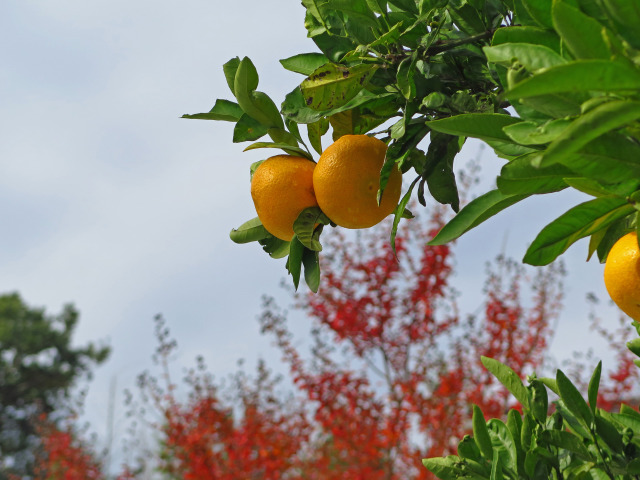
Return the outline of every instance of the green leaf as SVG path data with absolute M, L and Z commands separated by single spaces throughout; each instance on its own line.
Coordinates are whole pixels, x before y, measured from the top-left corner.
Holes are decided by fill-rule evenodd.
M 240 63 L 239 56 L 231 59 L 223 65 L 223 69 L 226 80 L 230 90 L 235 95 L 235 88 L 234 86 L 236 73 Z
M 298 289 L 302 266 L 302 261 L 305 248 L 302 243 L 298 240 L 295 234 L 290 243 L 289 257 L 286 265 L 289 273 L 292 277 L 295 289 Z
M 538 24 L 545 28 L 552 28 L 551 6 L 552 2 L 551 0 L 522 0 L 522 2 L 527 11 Z
M 567 63 L 567 60 L 553 50 L 545 46 L 525 43 L 508 43 L 495 46 L 485 47 L 483 49 L 488 61 L 509 67 L 512 65 L 515 59 L 530 72 L 534 72 L 541 69 L 559 66 Z
M 557 137 L 548 147 L 541 159 L 539 166 L 545 166 L 562 161 L 571 154 L 576 152 L 593 140 L 610 131 L 624 126 L 640 118 L 640 102 L 620 101 L 613 101 L 599 106 L 578 118 Z
M 319 241 L 319 235 L 322 230 L 315 227 L 319 224 L 326 225 L 330 224 L 329 218 L 323 213 L 319 207 L 310 207 L 303 210 L 298 216 L 293 225 L 293 229 L 299 242 L 303 244 L 307 249 L 318 252 L 322 251 L 322 247 Z
M 306 105 L 315 110 L 330 110 L 344 105 L 356 96 L 366 85 L 378 66 L 374 64 L 362 64 L 349 67 L 332 63 L 329 63 L 317 69 L 306 79 L 301 83 L 300 88 L 305 101 Z
M 616 241 L 629 231 L 628 223 L 629 217 L 623 218 L 613 223 L 606 229 L 604 234 L 597 246 L 597 250 L 598 258 L 601 263 L 605 262 L 609 251 L 612 248 Z
M 576 241 L 590 235 L 607 226 L 618 219 L 630 214 L 633 210 L 633 206 L 629 205 L 624 198 L 614 197 L 602 197 L 582 203 L 571 209 L 546 226 L 534 240 L 525 255 L 523 262 L 536 266 L 545 265 L 550 263 Z
M 611 92 L 626 90 L 636 90 L 640 88 L 640 73 L 624 64 L 610 61 L 598 60 L 577 60 L 542 71 L 537 74 L 518 83 L 504 94 L 511 99 L 525 98 L 551 94 L 571 92 L 588 92 L 592 91 Z
M 533 416 L 539 423 L 543 424 L 546 422 L 548 413 L 548 396 L 546 386 L 538 379 L 532 379 L 528 388 L 531 393 L 531 412 Z
M 310 290 L 317 294 L 320 284 L 320 272 L 319 255 L 318 251 L 313 251 L 308 249 L 304 249 L 302 260 L 304 268 L 304 273 L 305 281 Z
M 264 136 L 268 131 L 269 129 L 253 118 L 246 114 L 243 114 L 234 127 L 233 134 L 233 142 L 236 143 L 247 141 L 254 141 Z
M 418 58 L 414 55 L 404 59 L 398 67 L 397 76 L 397 84 L 401 93 L 406 100 L 411 101 L 416 95 L 416 85 L 413 77 L 416 71 L 415 66 L 416 58 Z
M 543 45 L 559 53 L 560 51 L 560 39 L 553 31 L 533 26 L 511 26 L 497 29 L 492 40 L 492 46 L 508 43 L 519 43 Z
M 459 196 L 453 166 L 454 159 L 461 149 L 460 137 L 432 132 L 431 138 L 426 157 L 427 164 L 430 165 L 430 172 L 423 174 L 423 177 L 427 182 L 428 189 L 435 200 L 442 204 L 450 204 L 454 211 L 458 213 L 459 207 Z
M 495 376 L 525 409 L 529 408 L 529 396 L 526 388 L 519 377 L 514 370 L 498 361 L 494 359 L 482 356 L 481 361 L 485 368 Z
M 262 246 L 264 251 L 268 253 L 272 258 L 277 259 L 286 257 L 289 253 L 290 247 L 290 242 L 282 240 L 272 235 L 268 235 L 270 236 L 258 241 Z
M 599 361 L 593 373 L 589 383 L 588 390 L 588 401 L 592 411 L 595 414 L 597 403 L 598 393 L 601 375 L 602 365 L 602 361 Z
M 471 113 L 469 114 L 462 114 L 428 122 L 426 123 L 431 129 L 435 131 L 452 135 L 463 136 L 477 138 L 484 140 L 494 140 L 509 143 L 514 143 L 513 140 L 504 133 L 503 128 L 520 122 L 523 120 L 502 114 L 493 114 Z
M 622 436 L 614 424 L 599 414 L 595 414 L 594 421 L 595 419 L 596 434 L 615 452 L 619 452 L 623 451 L 624 447 L 622 440 Z
M 390 241 L 394 255 L 398 256 L 396 253 L 395 240 L 399 223 L 406 209 L 406 207 L 411 197 L 412 192 L 416 184 L 420 179 L 418 176 L 410 185 L 407 191 L 402 198 L 400 202 L 394 211 L 394 218 L 390 236 Z
M 467 3 L 462 3 L 453 8 L 449 8 L 448 11 L 455 25 L 459 27 L 459 29 L 469 35 L 473 35 L 482 33 L 487 29 L 477 10 Z
M 634 435 L 640 435 L 640 418 L 636 415 L 621 413 L 617 413 L 612 414 L 613 421 L 614 420 L 624 427 L 629 428 L 634 432 Z
M 556 380 L 552 378 L 545 377 L 538 378 L 538 380 L 542 382 L 548 388 L 557 395 L 559 396 L 559 391 Z
M 307 131 L 310 143 L 314 149 L 317 153 L 321 154 L 323 150 L 322 147 L 321 137 L 328 132 L 329 125 L 329 121 L 325 118 L 323 118 L 318 121 L 307 125 Z
M 589 427 L 594 419 L 593 414 L 587 403 L 574 385 L 561 370 L 558 370 L 556 374 L 556 380 L 560 394 L 560 397 L 565 405 L 576 417 L 582 421 L 584 426 Z
M 237 103 L 222 99 L 217 99 L 213 108 L 208 113 L 188 114 L 184 114 L 181 118 L 210 120 L 229 121 L 233 122 L 239 120 L 244 113 Z
M 640 147 L 623 135 L 613 132 L 609 132 L 592 141 L 582 148 L 575 154 L 570 155 L 561 162 L 577 174 L 586 177 L 591 178 L 603 184 L 613 184 L 626 181 L 630 178 L 640 178 Z
M 506 195 L 538 194 L 555 192 L 563 189 L 567 187 L 564 177 L 573 175 L 573 172 L 563 165 L 558 164 L 542 168 L 536 168 L 530 163 L 536 154 L 531 154 L 519 157 L 504 165 L 497 179 L 497 184 L 499 191 Z
M 494 463 L 496 459 L 495 457 L 497 453 L 499 463 L 506 469 L 517 471 L 517 452 L 515 443 L 510 431 L 503 421 L 494 418 L 489 420 L 487 423 L 487 427 L 491 438 L 494 454 Z
M 570 432 L 561 430 L 546 430 L 541 433 L 542 439 L 552 445 L 566 450 L 575 454 L 580 458 L 586 461 L 592 462 L 596 460 L 584 444 L 582 439 Z
M 536 145 L 549 143 L 557 138 L 572 122 L 568 119 L 556 119 L 540 124 L 533 122 L 526 121 L 504 127 L 504 132 L 514 141 L 520 144 L 527 145 Z
M 442 245 L 454 240 L 469 230 L 473 228 L 499 212 L 525 198 L 530 195 L 506 195 L 497 190 L 493 190 L 478 197 L 461 209 L 459 213 L 448 222 L 427 245 Z
M 266 127 L 271 127 L 284 128 L 284 124 L 277 107 L 269 97 L 264 93 L 255 91 L 258 85 L 258 75 L 254 65 L 248 57 L 244 57 L 240 62 L 236 71 L 234 82 L 234 92 L 239 105 L 243 111 Z
M 477 462 L 481 462 L 482 458 L 481 453 L 477 445 L 472 437 L 466 434 L 459 443 L 457 448 L 458 456 L 465 459 L 472 460 Z
M 270 236 L 269 231 L 268 233 L 257 216 L 253 219 L 249 220 L 236 229 L 232 229 L 230 233 L 230 237 L 233 242 L 240 244 L 242 244 L 260 240 Z
M 473 407 L 473 411 L 472 422 L 474 439 L 483 456 L 489 461 L 493 460 L 493 450 L 492 443 L 484 416 L 480 408 L 474 404 Z
M 603 39 L 602 34 L 603 26 L 595 19 L 583 13 L 578 9 L 571 6 L 567 2 L 554 1 L 552 9 L 553 25 L 555 29 L 560 35 L 564 43 L 576 58 L 592 59 L 609 59 L 611 54 Z
M 504 477 L 503 474 L 502 462 L 503 463 L 502 457 L 499 457 L 493 461 L 491 467 L 492 467 L 490 475 L 490 480 L 503 480 Z
M 640 23 L 640 8 L 636 1 L 624 0 L 602 0 L 610 17 L 615 21 L 617 33 L 632 45 L 636 49 L 640 48 L 640 40 L 637 33 L 637 27 Z
M 459 462 L 459 458 L 455 456 L 451 456 L 447 457 L 440 457 L 423 459 L 422 462 L 426 468 L 440 479 L 445 480 L 454 480 L 460 477 L 462 470 L 457 466 Z
M 287 70 L 303 74 L 307 76 L 311 75 L 316 70 L 323 65 L 324 65 L 329 61 L 325 55 L 321 53 L 313 52 L 315 53 L 307 53 L 299 54 L 280 60 L 281 65 Z
M 516 472 L 521 475 L 524 475 L 524 458 L 525 452 L 523 448 L 521 440 L 523 425 L 523 421 L 519 412 L 514 409 L 510 409 L 507 416 L 507 426 L 513 439 L 517 455 L 517 467 Z
M 303 149 L 298 147 L 294 147 L 290 145 L 281 143 L 265 142 L 257 142 L 250 145 L 243 150 L 246 151 L 262 148 L 276 148 L 281 149 L 290 155 L 303 157 L 312 160 L 311 155 L 307 151 Z

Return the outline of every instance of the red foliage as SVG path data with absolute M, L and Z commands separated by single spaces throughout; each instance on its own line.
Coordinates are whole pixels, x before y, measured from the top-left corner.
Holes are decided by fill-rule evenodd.
M 421 458 L 455 453 L 457 441 L 470 431 L 471 405 L 477 403 L 487 417 L 503 417 L 515 401 L 481 364 L 481 355 L 506 363 L 523 377 L 541 367 L 552 331 L 551 322 L 559 314 L 562 267 L 539 268 L 530 280 L 522 266 L 500 257 L 491 265 L 485 283 L 485 299 L 477 314 L 460 316 L 455 291 L 451 288 L 453 254 L 449 246 L 430 247 L 424 244 L 442 224 L 438 209 L 425 227 L 416 220 L 400 231 L 396 241 L 397 259 L 386 237 L 388 226 L 357 233 L 352 241 L 335 233 L 326 246 L 323 265 L 323 283 L 319 294 L 296 294 L 294 304 L 311 318 L 310 354 L 302 350 L 287 326 L 286 317 L 272 299 L 266 299 L 260 321 L 263 332 L 273 337 L 291 374 L 296 396 L 284 398 L 277 394 L 279 382 L 261 361 L 253 379 L 239 371 L 225 390 L 213 381 L 202 362 L 188 374 L 189 397 L 181 400 L 169 375 L 169 358 L 175 346 L 161 318 L 157 320 L 158 360 L 163 369 L 162 382 L 147 373 L 139 378 L 143 401 L 153 404 L 161 419 L 151 424 L 162 438 L 155 466 L 175 479 L 236 479 L 385 480 L 434 478 L 420 463 Z M 46 472 L 58 472 L 60 464 L 82 470 L 82 476 L 50 476 L 46 478 L 101 478 L 91 457 L 85 456 L 69 436 L 53 430 L 43 438 L 49 454 Z M 621 355 L 619 365 L 602 388 L 602 406 L 608 408 L 630 391 L 635 375 L 630 358 Z M 610 345 L 620 345 L 619 339 L 609 336 Z
M 298 296 L 296 305 L 307 313 L 316 326 L 312 331 L 312 362 L 303 362 L 301 354 L 294 346 L 284 318 L 270 299 L 261 320 L 263 331 L 273 334 L 291 371 L 295 385 L 312 402 L 316 427 L 327 441 L 316 445 L 315 471 L 326 471 L 320 478 L 370 478 L 377 479 L 432 478 L 420 464 L 420 458 L 455 453 L 455 440 L 468 433 L 471 403 L 479 405 L 487 416 L 504 417 L 511 402 L 506 391 L 485 370 L 480 361 L 482 354 L 507 363 L 524 376 L 539 367 L 546 349 L 546 339 L 551 333 L 550 323 L 559 311 L 560 289 L 558 268 L 540 270 L 532 284 L 533 297 L 527 309 L 519 295 L 524 275 L 521 267 L 504 259 L 498 259 L 486 283 L 486 299 L 483 317 L 461 319 L 450 282 L 452 273 L 452 252 L 449 246 L 428 247 L 423 240 L 432 237 L 442 224 L 437 210 L 425 232 L 416 219 L 398 235 L 396 260 L 385 233 L 389 226 L 358 234 L 354 242 L 336 234 L 330 241 L 323 265 L 323 283 L 319 293 Z

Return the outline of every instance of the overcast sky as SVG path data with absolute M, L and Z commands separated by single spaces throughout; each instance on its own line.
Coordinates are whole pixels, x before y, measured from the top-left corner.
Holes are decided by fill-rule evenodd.
M 0 215 L 3 227 L 0 242 L 0 292 L 19 291 L 27 302 L 57 313 L 65 302 L 73 302 L 82 313 L 75 342 L 106 341 L 114 348 L 107 365 L 96 370 L 87 403 L 87 417 L 99 434 L 104 433 L 110 381 L 117 380 L 116 408 L 121 409 L 121 390 L 133 387 L 135 375 L 149 367 L 154 346 L 152 317 L 162 312 L 181 347 L 175 366 L 191 366 L 196 355 L 204 355 L 213 373 L 222 376 L 235 370 L 238 358 L 245 358 L 250 369 L 259 356 L 276 361 L 279 356 L 259 333 L 257 322 L 262 294 L 275 295 L 285 305 L 289 296 L 278 286 L 285 273 L 283 261 L 272 261 L 257 245 L 235 245 L 227 238 L 230 229 L 255 216 L 249 193 L 248 165 L 264 156 L 264 151 L 242 152 L 244 145 L 231 144 L 232 124 L 179 119 L 182 114 L 207 111 L 217 98 L 231 98 L 220 66 L 232 57 L 250 56 L 260 75 L 260 90 L 265 91 L 279 104 L 302 78 L 281 68 L 277 60 L 302 52 L 315 50 L 303 27 L 304 10 L 297 1 L 189 0 L 182 2 L 135 0 L 5 0 L 0 8 L 0 91 L 3 97 L 0 124 Z M 469 233 L 457 244 L 457 289 L 464 292 L 462 303 L 475 308 L 480 297 L 486 262 L 505 249 L 519 260 L 537 232 L 579 198 L 576 194 L 562 194 L 557 197 L 526 202 Z M 552 349 L 562 355 L 589 333 L 585 295 L 590 290 L 604 298 L 601 265 L 585 262 L 586 245 L 583 240 L 564 256 L 568 269 L 566 306 Z M 483 156 L 484 172 L 493 176 L 501 164 L 487 149 Z M 475 155 L 473 143 L 464 152 L 466 159 Z M 304 318 L 297 328 L 305 330 Z

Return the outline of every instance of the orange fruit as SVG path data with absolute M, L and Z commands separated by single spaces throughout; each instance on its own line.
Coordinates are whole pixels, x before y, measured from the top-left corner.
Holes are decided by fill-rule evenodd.
M 313 185 L 318 203 L 323 212 L 336 224 L 346 228 L 366 228 L 374 226 L 394 211 L 399 201 L 402 184 L 402 176 L 397 166 L 393 168 L 379 206 L 376 199 L 380 178 L 380 172 L 384 163 L 387 147 L 385 143 L 376 138 L 365 135 L 344 135 L 327 148 L 321 155 L 313 174 Z
M 635 320 L 640 321 L 640 253 L 636 231 L 623 236 L 614 244 L 609 253 L 605 264 L 604 275 L 605 286 L 610 296 L 620 309 Z
M 289 242 L 294 235 L 293 224 L 304 208 L 318 206 L 314 193 L 313 182 L 313 174 L 315 163 L 307 158 L 287 155 L 277 155 L 269 158 L 259 165 L 253 175 L 251 183 L 251 195 L 259 218 L 267 231 L 278 238 Z

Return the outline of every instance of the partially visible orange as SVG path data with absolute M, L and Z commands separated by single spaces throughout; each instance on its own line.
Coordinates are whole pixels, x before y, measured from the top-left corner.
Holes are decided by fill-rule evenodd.
M 365 135 L 344 135 L 331 145 L 321 154 L 313 175 L 313 185 L 318 203 L 323 212 L 335 223 L 340 226 L 353 229 L 373 227 L 394 211 L 400 198 L 402 183 L 402 176 L 397 166 L 393 167 L 380 204 L 376 200 L 380 179 L 380 173 L 383 166 L 387 148 L 385 143 L 376 138 Z
M 251 183 L 251 194 L 258 216 L 266 230 L 273 235 L 285 241 L 290 241 L 294 235 L 293 224 L 301 212 L 306 208 L 318 206 L 314 193 L 313 180 L 314 162 L 306 158 L 286 155 L 279 155 L 269 158 L 259 165 L 253 175 Z
M 620 309 L 635 320 L 640 321 L 640 252 L 636 231 L 622 237 L 614 244 L 609 253 L 605 264 L 604 275 L 605 285 L 610 296 Z

